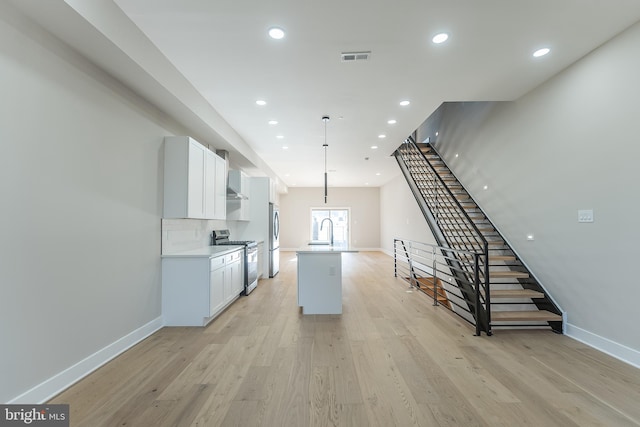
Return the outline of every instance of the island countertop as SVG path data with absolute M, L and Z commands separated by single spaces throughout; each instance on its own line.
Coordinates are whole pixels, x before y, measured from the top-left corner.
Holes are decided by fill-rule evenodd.
M 311 254 L 334 253 L 354 253 L 358 252 L 358 250 L 349 246 L 343 245 L 327 245 L 317 244 L 315 245 L 310 245 L 301 247 L 296 250 L 296 254 Z

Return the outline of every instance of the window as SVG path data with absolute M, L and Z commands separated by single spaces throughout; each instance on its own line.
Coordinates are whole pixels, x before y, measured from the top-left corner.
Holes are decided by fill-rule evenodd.
M 322 222 L 325 218 L 330 218 L 333 223 L 333 236 L 334 244 L 349 246 L 349 208 L 343 208 L 335 209 L 311 208 L 311 240 L 330 241 L 330 226 L 329 221 Z

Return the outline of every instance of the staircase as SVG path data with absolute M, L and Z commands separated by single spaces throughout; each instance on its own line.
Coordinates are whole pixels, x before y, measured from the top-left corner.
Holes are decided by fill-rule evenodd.
M 502 236 L 430 144 L 417 144 L 410 138 L 398 148 L 394 154 L 439 245 L 456 250 L 451 252 L 461 262 L 454 267 L 464 269 L 474 254 L 479 254 L 485 267 L 480 269 L 480 281 L 486 284 L 480 288 L 481 306 L 487 309 L 475 311 L 474 296 L 470 294 L 468 287 L 462 291 L 470 310 L 489 335 L 497 328 L 549 328 L 558 333 L 562 333 L 562 319 L 561 312 Z M 464 272 L 458 277 L 469 277 L 473 272 Z M 464 280 L 456 279 L 459 287 L 464 285 Z

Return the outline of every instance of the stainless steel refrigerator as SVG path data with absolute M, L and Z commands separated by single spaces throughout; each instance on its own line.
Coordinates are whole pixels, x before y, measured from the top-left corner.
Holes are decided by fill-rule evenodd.
M 269 216 L 270 220 L 269 227 L 269 277 L 272 278 L 279 272 L 279 213 L 278 207 L 272 203 L 269 203 Z

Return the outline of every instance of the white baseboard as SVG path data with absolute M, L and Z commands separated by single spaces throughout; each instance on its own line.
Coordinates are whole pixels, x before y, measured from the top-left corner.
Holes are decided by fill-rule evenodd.
M 569 323 L 565 323 L 565 334 L 570 337 L 594 348 L 635 367 L 640 369 L 640 351 L 628 347 L 587 331 Z
M 394 257 L 394 253 L 393 249 L 390 250 L 382 248 L 381 247 L 380 251 L 391 257 Z
M 40 404 L 44 403 L 81 379 L 163 327 L 163 322 L 162 317 L 159 317 L 137 329 L 77 363 L 43 382 L 8 402 L 10 404 Z

